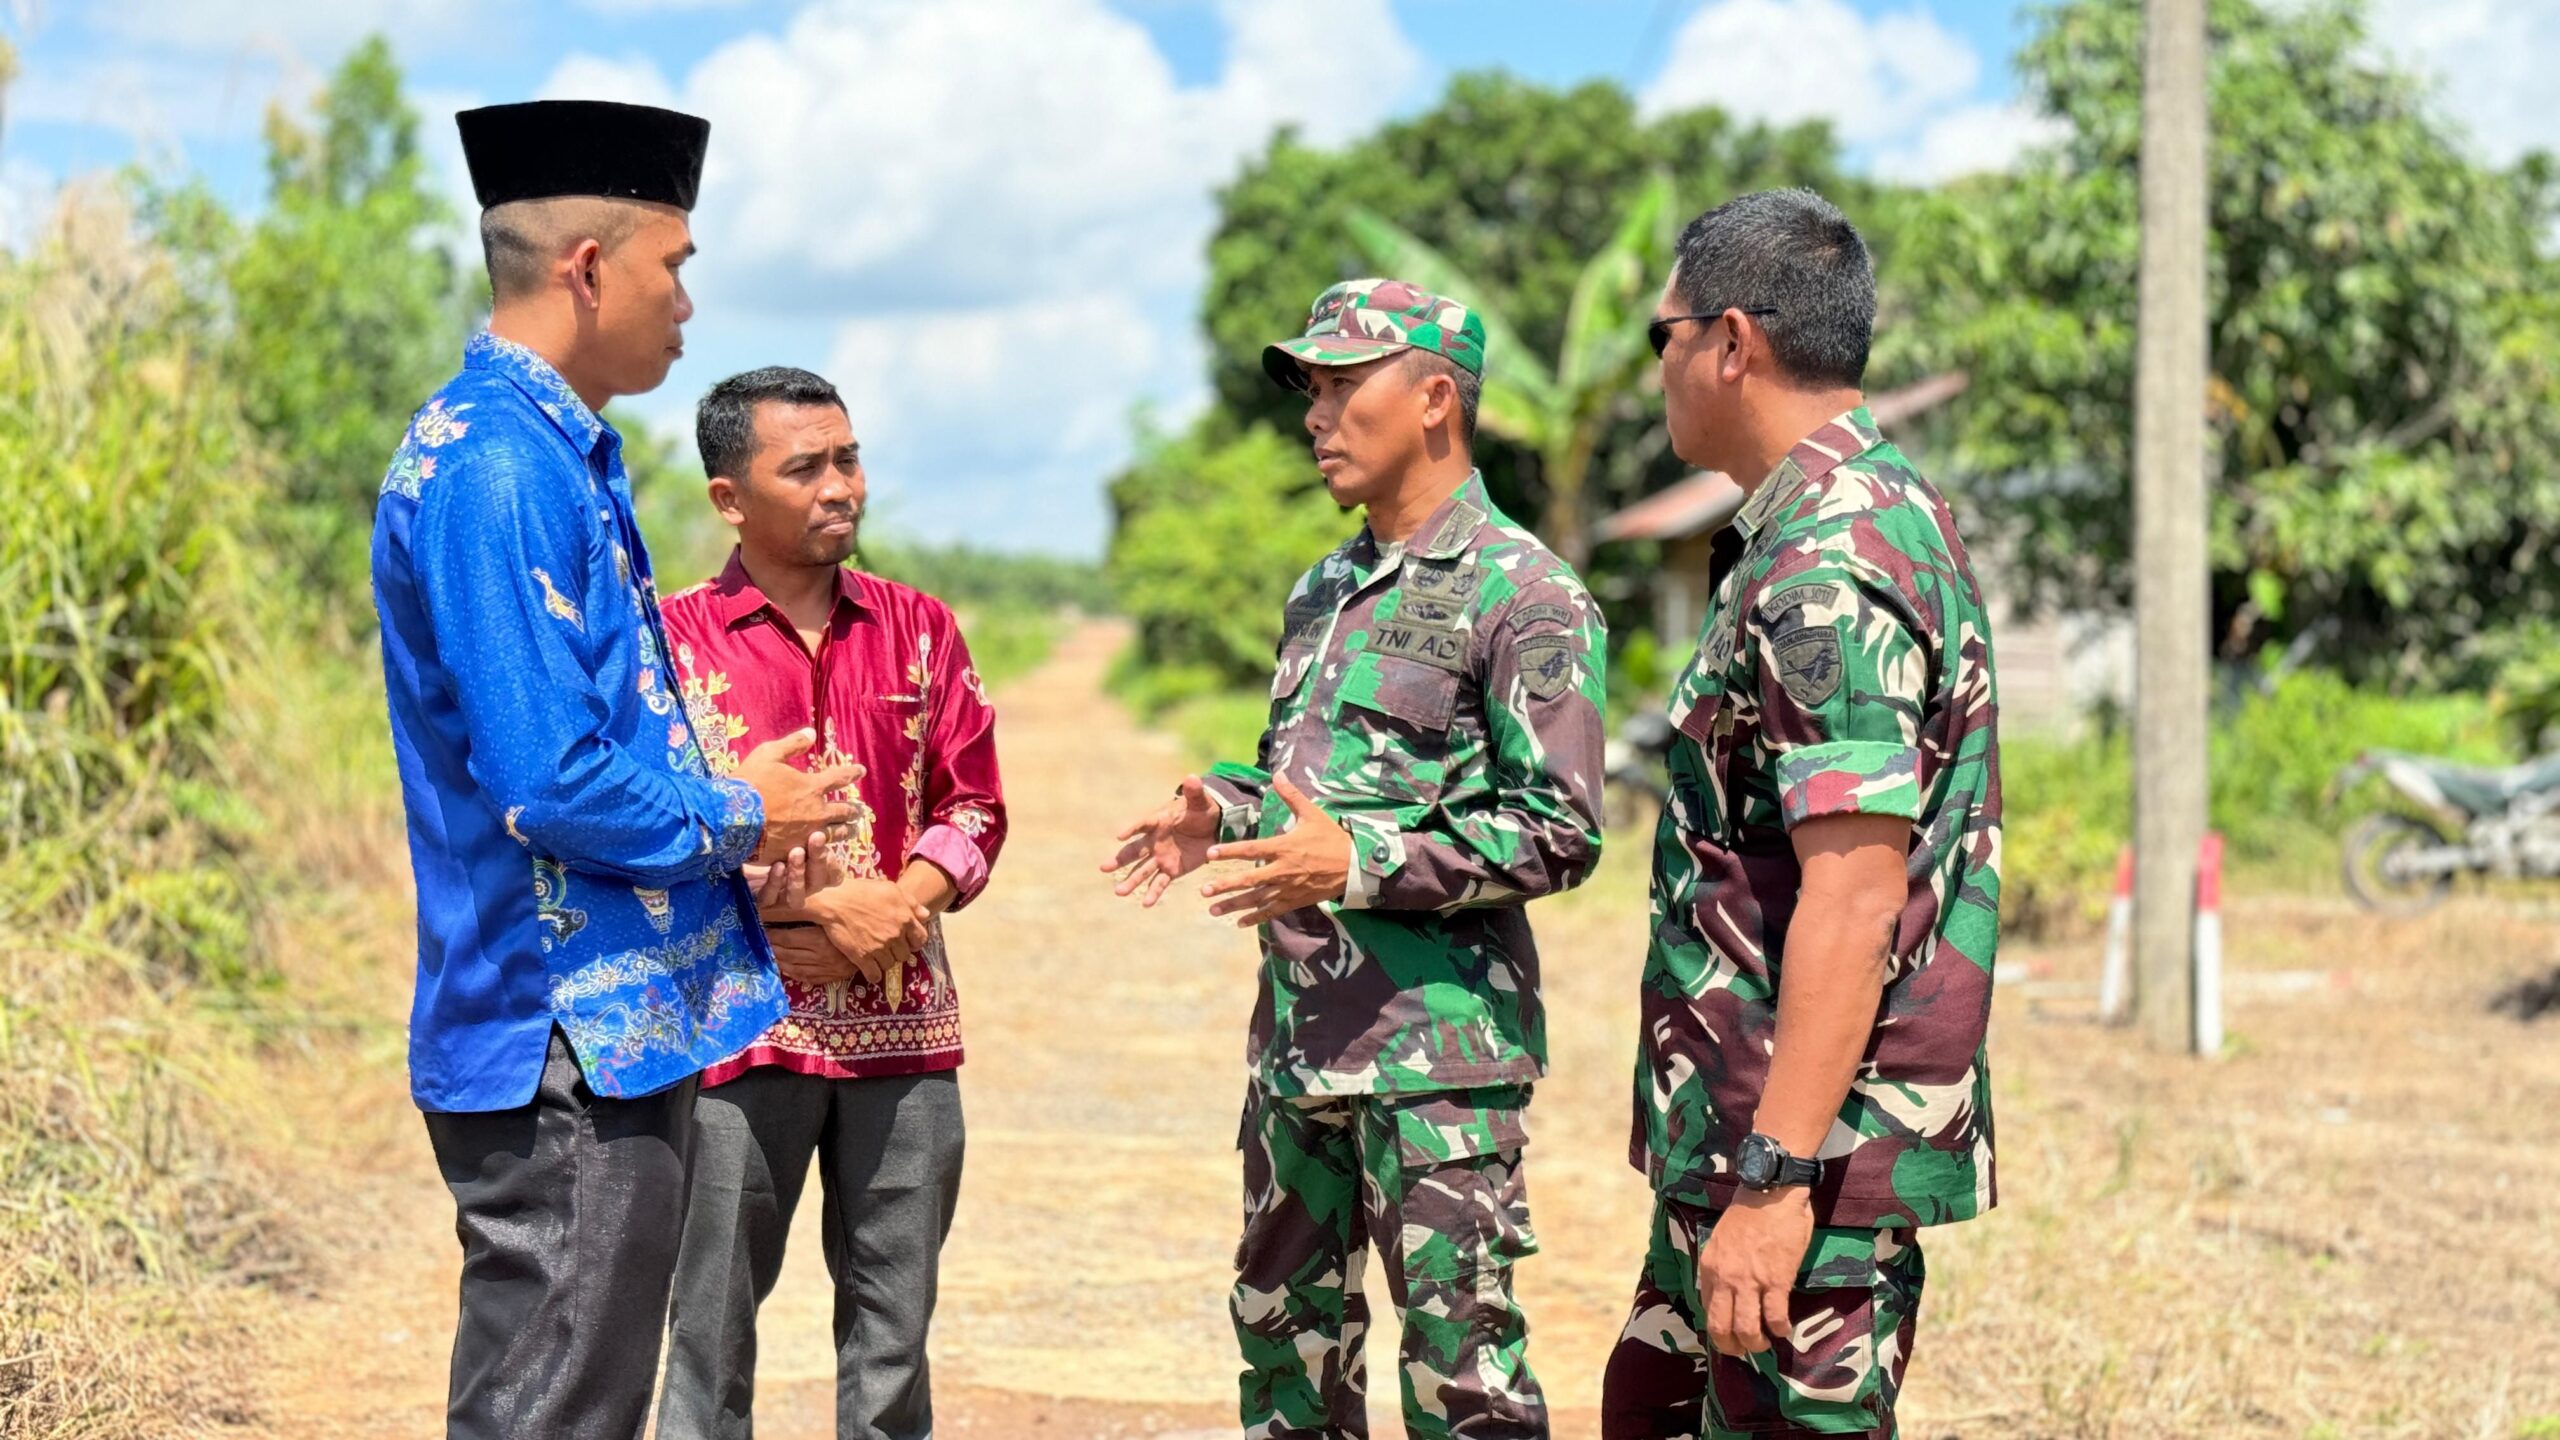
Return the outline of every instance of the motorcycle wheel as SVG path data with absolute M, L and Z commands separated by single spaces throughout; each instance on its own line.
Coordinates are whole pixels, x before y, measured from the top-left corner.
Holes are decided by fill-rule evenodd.
M 2366 908 L 2381 913 L 2402 916 L 2419 915 L 2434 907 L 2450 892 L 2452 874 L 2416 875 L 2393 863 L 2419 849 L 2446 844 L 2446 838 L 2431 825 L 2407 816 L 2385 813 L 2369 816 L 2348 832 L 2342 847 L 2343 874 L 2348 891 Z

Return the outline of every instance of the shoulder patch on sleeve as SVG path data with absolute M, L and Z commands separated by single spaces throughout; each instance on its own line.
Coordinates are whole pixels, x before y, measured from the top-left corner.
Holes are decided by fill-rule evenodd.
M 1574 640 L 1558 634 L 1523 638 L 1515 647 L 1519 672 L 1525 688 L 1538 700 L 1552 700 L 1572 686 L 1576 667 Z
M 1829 625 L 1800 625 L 1776 637 L 1771 644 L 1771 653 L 1782 688 L 1797 704 L 1809 708 L 1818 707 L 1838 693 L 1843 674 L 1842 652 L 1837 629 Z
M 1550 603 L 1538 603 L 1520 607 L 1512 612 L 1511 618 L 1514 624 L 1522 627 L 1542 623 L 1554 623 L 1570 627 L 1576 623 L 1572 611 L 1566 606 Z

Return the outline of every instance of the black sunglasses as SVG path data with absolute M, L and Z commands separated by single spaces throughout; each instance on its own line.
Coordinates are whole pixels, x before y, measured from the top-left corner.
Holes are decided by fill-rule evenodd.
M 1653 318 L 1647 326 L 1647 337 L 1653 354 L 1658 359 L 1662 356 L 1670 339 L 1672 325 L 1682 321 L 1711 321 L 1719 319 L 1730 309 L 1738 309 L 1745 315 L 1762 318 L 1771 317 L 1779 313 L 1776 307 L 1726 307 L 1711 311 Z

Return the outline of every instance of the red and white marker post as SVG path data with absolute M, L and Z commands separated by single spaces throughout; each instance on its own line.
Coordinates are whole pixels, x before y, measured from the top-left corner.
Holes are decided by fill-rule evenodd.
M 2134 853 L 2129 845 L 2120 850 L 2112 897 L 2109 905 L 2099 1000 L 2100 1022 L 2116 1026 L 2131 1019 L 2131 958 L 2130 943 L 2133 909 Z
M 2218 832 L 2207 831 L 2200 840 L 2197 859 L 2193 945 L 2195 992 L 2193 1012 L 2195 1053 L 2207 1059 L 2220 1056 L 2224 1043 L 2223 1004 L 2222 928 L 2220 906 L 2224 841 Z

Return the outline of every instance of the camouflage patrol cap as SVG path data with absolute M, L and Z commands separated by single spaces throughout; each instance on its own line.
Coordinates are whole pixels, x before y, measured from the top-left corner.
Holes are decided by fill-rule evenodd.
M 1462 304 L 1398 280 L 1373 278 L 1341 282 L 1324 291 L 1313 304 L 1302 337 L 1272 343 L 1263 353 L 1264 370 L 1285 389 L 1306 389 L 1305 367 L 1355 365 L 1414 348 L 1438 354 L 1472 374 L 1482 375 L 1486 331 L 1480 318 Z

